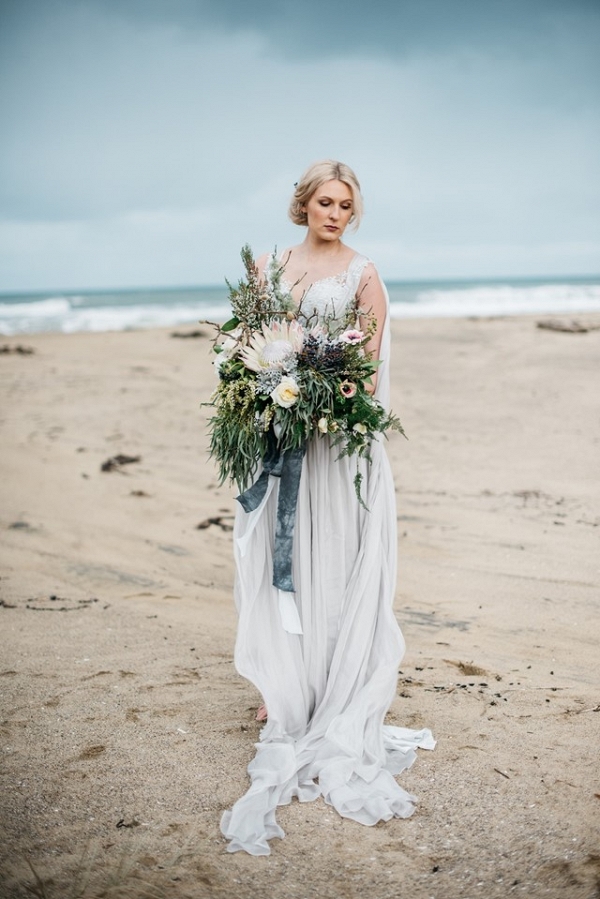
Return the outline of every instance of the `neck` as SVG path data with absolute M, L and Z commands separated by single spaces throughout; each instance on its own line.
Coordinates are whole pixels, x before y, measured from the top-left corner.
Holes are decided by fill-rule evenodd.
M 307 256 L 317 256 L 330 258 L 334 258 L 341 254 L 346 249 L 339 238 L 331 241 L 327 240 L 323 240 L 315 236 L 308 232 L 302 245 L 304 248 Z

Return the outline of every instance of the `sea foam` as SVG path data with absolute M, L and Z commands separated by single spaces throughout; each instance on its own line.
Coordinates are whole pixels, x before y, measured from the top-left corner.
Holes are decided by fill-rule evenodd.
M 559 314 L 571 314 L 589 312 L 600 312 L 600 284 L 567 283 L 553 283 L 526 285 L 494 284 L 453 287 L 449 285 L 439 288 L 433 287 L 417 290 L 414 298 L 397 300 L 394 285 L 390 286 L 391 317 L 398 318 L 495 316 L 550 313 Z
M 225 287 L 215 288 L 121 291 L 40 296 L 41 295 L 0 296 L 0 334 L 11 335 L 49 331 L 69 333 L 84 331 L 114 331 L 193 324 L 205 319 L 222 322 L 231 315 Z M 529 314 L 574 314 L 600 311 L 600 277 L 587 280 L 541 281 L 470 282 L 388 283 L 392 318 L 477 317 Z

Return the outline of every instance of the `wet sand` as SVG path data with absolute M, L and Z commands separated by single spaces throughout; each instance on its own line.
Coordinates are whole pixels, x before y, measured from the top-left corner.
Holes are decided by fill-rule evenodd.
M 600 331 L 565 333 L 538 329 L 534 318 L 394 322 L 393 399 L 410 439 L 394 435 L 388 445 L 397 487 L 400 565 L 395 608 L 408 645 L 389 722 L 432 728 L 439 743 L 434 753 L 422 753 L 400 782 L 420 799 L 414 818 L 366 828 L 340 818 L 319 800 L 278 810 L 287 839 L 273 842 L 269 859 L 227 854 L 218 826 L 221 813 L 246 789 L 246 769 L 260 730 L 253 717 L 260 697 L 232 668 L 235 627 L 231 533 L 234 493 L 218 485 L 206 449 L 206 407 L 213 383 L 207 339 L 174 339 L 164 330 L 106 334 L 44 335 L 0 341 L 35 352 L 0 354 L 2 481 L 0 492 L 0 687 L 1 701 L 0 896 L 86 897 L 206 897 L 458 899 L 516 896 L 591 899 L 600 889 L 600 804 L 598 659 L 600 588 Z M 100 470 L 103 463 L 120 455 L 138 459 Z M 77 892 L 76 873 L 89 884 Z

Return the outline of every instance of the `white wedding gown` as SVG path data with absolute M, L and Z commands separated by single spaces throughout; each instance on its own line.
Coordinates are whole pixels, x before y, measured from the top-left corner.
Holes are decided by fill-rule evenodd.
M 293 568 L 295 594 L 283 594 L 272 585 L 272 562 L 279 480 L 271 475 L 268 494 L 256 512 L 237 511 L 234 538 L 236 569 L 235 599 L 240 618 L 234 658 L 238 672 L 254 684 L 265 701 L 269 716 L 248 769 L 251 788 L 222 816 L 221 827 L 230 851 L 244 850 L 254 855 L 269 855 L 269 839 L 285 836 L 275 819 L 276 806 L 289 803 L 295 795 L 302 802 L 321 796 L 342 815 L 366 825 L 413 814 L 415 798 L 401 788 L 393 777 L 414 763 L 416 747 L 431 749 L 436 745 L 429 730 L 414 731 L 382 724 L 393 698 L 405 643 L 393 612 L 396 575 L 396 511 L 393 479 L 383 443 L 374 441 L 371 465 L 360 460 L 364 476 L 362 491 L 369 512 L 359 505 L 355 492 L 356 457 L 338 459 L 339 451 L 325 436 L 310 441 L 303 463 L 294 533 Z M 313 283 L 303 303 L 303 310 L 342 319 L 348 304 L 353 303 L 368 258 L 356 254 L 345 274 Z M 376 397 L 387 408 L 389 403 L 390 316 L 383 324 Z

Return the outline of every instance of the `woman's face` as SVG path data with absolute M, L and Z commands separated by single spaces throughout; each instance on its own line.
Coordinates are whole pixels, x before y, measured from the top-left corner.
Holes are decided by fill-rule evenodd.
M 344 183 L 338 180 L 331 180 L 324 183 L 317 188 L 305 205 L 308 228 L 313 235 L 323 240 L 330 241 L 339 240 L 343 234 L 352 216 L 353 210 L 352 190 Z

